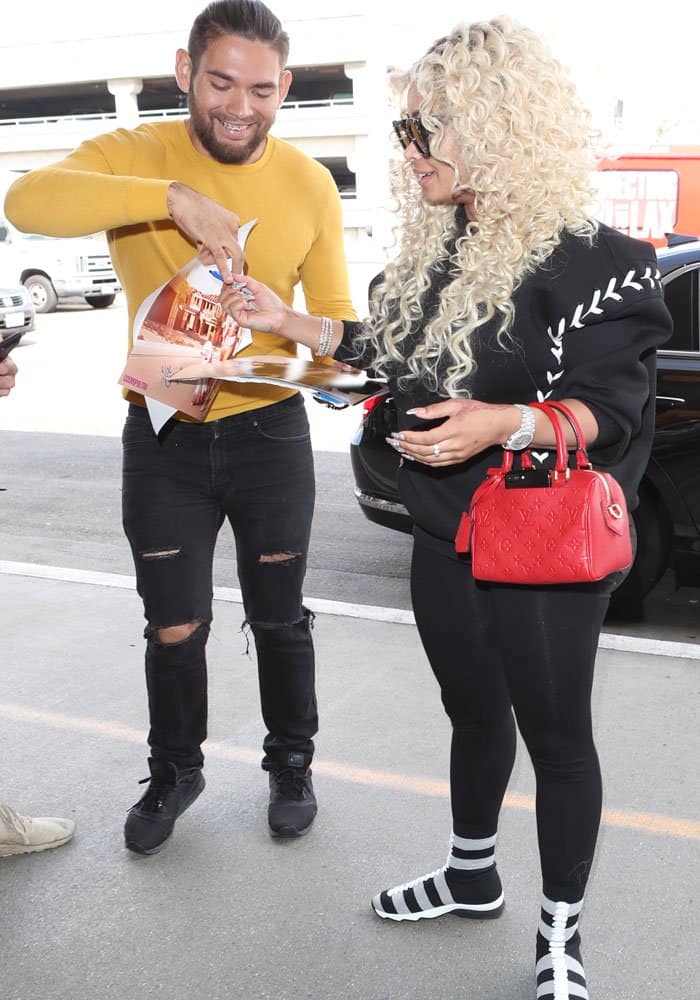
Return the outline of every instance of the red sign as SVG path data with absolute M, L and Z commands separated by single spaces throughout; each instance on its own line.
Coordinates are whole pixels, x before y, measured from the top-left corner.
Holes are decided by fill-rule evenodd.
M 665 233 L 673 231 L 677 220 L 678 206 L 679 176 L 675 170 L 601 170 L 593 175 L 599 197 L 598 217 L 602 222 L 635 238 L 663 240 Z

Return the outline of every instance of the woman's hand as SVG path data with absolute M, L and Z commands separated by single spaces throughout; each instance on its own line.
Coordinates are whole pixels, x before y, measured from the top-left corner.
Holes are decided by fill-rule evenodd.
M 451 399 L 446 401 L 415 409 L 407 412 L 427 421 L 446 418 L 440 426 L 424 431 L 400 431 L 386 439 L 404 458 L 420 462 L 433 467 L 444 467 L 460 463 L 490 447 L 502 444 L 520 424 L 520 412 L 511 404 L 492 404 L 470 399 Z
M 448 466 L 460 463 L 494 445 L 503 445 L 521 425 L 521 413 L 517 406 L 510 404 L 493 404 L 471 399 L 451 399 L 446 401 L 415 409 L 407 412 L 427 421 L 445 420 L 440 426 L 424 431 L 400 431 L 386 439 L 403 457 L 434 467 Z M 586 446 L 593 445 L 598 435 L 598 425 L 594 415 L 587 405 L 578 399 L 561 400 L 573 411 L 581 426 Z M 550 449 L 556 445 L 555 432 L 548 418 L 539 410 L 535 410 L 535 432 L 532 447 Z M 569 449 L 576 444 L 575 435 L 567 420 L 561 419 L 562 428 Z
M 248 327 L 257 331 L 277 334 L 293 342 L 304 345 L 314 351 L 318 348 L 324 322 L 320 317 L 296 312 L 282 301 L 269 287 L 247 275 L 233 274 L 233 285 L 222 287 L 219 299 L 224 309 L 243 327 Z M 343 323 L 338 320 L 331 320 L 332 336 L 327 355 L 332 356 L 341 340 L 343 331 Z
M 224 310 L 234 318 L 241 327 L 253 328 L 259 332 L 280 333 L 288 311 L 287 307 L 275 293 L 264 284 L 246 275 L 233 274 L 234 284 L 222 286 L 219 300 Z

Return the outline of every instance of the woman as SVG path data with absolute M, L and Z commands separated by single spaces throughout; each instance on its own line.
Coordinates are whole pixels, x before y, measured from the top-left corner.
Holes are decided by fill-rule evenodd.
M 601 809 L 601 776 L 592 735 L 590 697 L 597 644 L 609 597 L 621 574 L 595 584 L 544 587 L 477 584 L 452 544 L 460 516 L 489 467 L 500 464 L 501 446 L 520 449 L 532 444 L 540 464 L 552 467 L 554 435 L 546 416 L 526 404 L 550 398 L 567 402 L 582 426 L 592 461 L 619 478 L 631 508 L 652 445 L 655 349 L 670 333 L 653 249 L 591 220 L 589 123 L 563 70 L 533 33 L 502 18 L 461 28 L 435 43 L 404 80 L 408 115 L 393 126 L 404 149 L 404 171 L 396 186 L 402 216 L 397 255 L 371 290 L 370 318 L 362 325 L 298 315 L 252 278 L 241 278 L 254 295 L 252 306 L 228 288 L 221 300 L 241 325 L 280 333 L 317 351 L 388 375 L 398 410 L 398 430 L 389 440 L 402 456 L 400 492 L 415 522 L 412 591 L 416 622 L 452 724 L 451 775 L 452 836 L 443 868 L 376 895 L 372 904 L 379 917 L 411 921 L 453 912 L 466 917 L 496 917 L 505 903 L 495 860 L 498 816 L 516 752 L 514 715 L 533 762 L 537 783 L 537 820 L 543 891 L 536 945 L 537 997 L 587 997 L 577 923 L 594 854 Z

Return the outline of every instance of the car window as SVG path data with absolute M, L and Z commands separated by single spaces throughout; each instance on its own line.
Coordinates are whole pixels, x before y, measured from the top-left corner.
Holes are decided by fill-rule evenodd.
M 674 328 L 671 339 L 663 345 L 663 350 L 688 351 L 698 350 L 700 345 L 698 333 L 699 315 L 698 288 L 698 276 L 700 272 L 697 268 L 693 268 L 668 281 L 664 287 L 664 296 L 666 304 L 672 316 Z

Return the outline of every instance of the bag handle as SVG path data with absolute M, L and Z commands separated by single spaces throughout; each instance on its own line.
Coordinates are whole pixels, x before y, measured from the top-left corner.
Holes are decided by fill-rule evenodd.
M 591 464 L 587 454 L 582 430 L 579 422 L 574 413 L 564 404 L 557 401 L 548 401 L 544 403 L 533 402 L 528 405 L 545 413 L 552 424 L 554 429 L 557 451 L 556 472 L 564 472 L 568 466 L 568 448 L 560 420 L 556 413 L 561 413 L 568 421 L 574 431 L 576 456 L 576 467 L 580 469 L 590 468 Z
M 558 401 L 552 400 L 548 400 L 547 405 L 563 414 L 567 419 L 574 432 L 576 441 L 577 459 L 577 465 L 590 464 L 587 453 L 584 435 L 580 424 L 574 412 L 566 405 Z M 581 458 L 577 453 L 581 452 Z
M 503 474 L 511 471 L 514 465 L 514 456 L 518 453 L 520 462 L 520 468 L 525 469 L 530 469 L 534 467 L 529 448 L 519 452 L 512 451 L 504 448 L 502 464 L 498 471 Z M 487 474 L 492 474 L 490 469 Z

